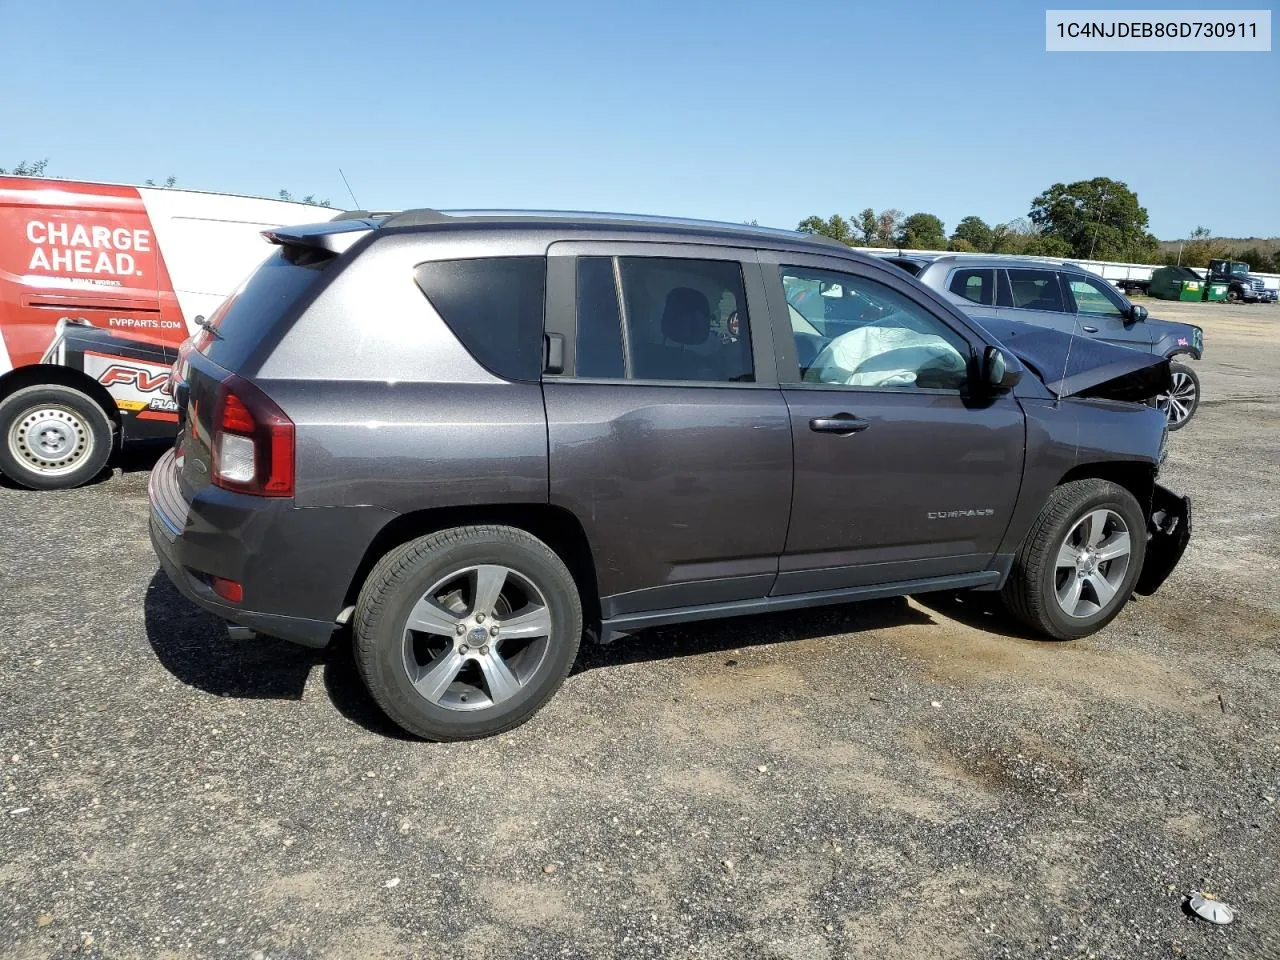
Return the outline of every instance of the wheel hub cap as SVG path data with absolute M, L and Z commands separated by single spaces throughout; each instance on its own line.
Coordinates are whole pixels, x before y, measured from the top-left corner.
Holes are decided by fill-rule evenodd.
M 31 469 L 46 475 L 56 475 L 72 471 L 90 454 L 93 444 L 92 433 L 80 417 L 72 410 L 61 406 L 38 408 L 27 411 L 11 427 L 8 442 L 11 455 Z

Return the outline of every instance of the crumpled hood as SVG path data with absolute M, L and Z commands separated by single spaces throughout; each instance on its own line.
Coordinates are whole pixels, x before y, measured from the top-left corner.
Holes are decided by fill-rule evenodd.
M 1011 320 L 983 317 L 974 319 L 1000 343 L 1034 371 L 1050 391 L 1059 396 L 1097 397 L 1143 403 L 1167 391 L 1171 387 L 1169 361 L 1165 357 L 1062 332 L 1058 330 Z

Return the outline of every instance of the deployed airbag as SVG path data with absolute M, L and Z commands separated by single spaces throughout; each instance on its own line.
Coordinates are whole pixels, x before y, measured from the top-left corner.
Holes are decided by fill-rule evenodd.
M 806 371 L 803 379 L 809 382 L 863 386 L 902 386 L 955 383 L 966 375 L 966 360 L 948 341 L 935 334 L 920 331 L 907 325 L 909 320 L 898 313 L 842 334 L 826 345 Z

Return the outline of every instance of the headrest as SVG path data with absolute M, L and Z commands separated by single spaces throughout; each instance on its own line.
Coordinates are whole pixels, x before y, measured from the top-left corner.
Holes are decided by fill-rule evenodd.
M 671 290 L 666 297 L 662 319 L 662 330 L 664 337 L 682 345 L 699 345 L 706 341 L 710 331 L 710 305 L 705 295 L 693 288 L 679 287 Z

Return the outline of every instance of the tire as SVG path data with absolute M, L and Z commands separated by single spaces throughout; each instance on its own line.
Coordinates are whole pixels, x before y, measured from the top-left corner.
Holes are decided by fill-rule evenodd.
M 1175 431 L 1185 427 L 1196 413 L 1201 397 L 1201 384 L 1192 367 L 1174 360 L 1170 365 L 1172 384 L 1170 392 L 1156 398 L 1156 406 L 1165 413 L 1170 431 Z
M 98 475 L 106 465 L 114 447 L 114 426 L 107 414 L 95 400 L 77 389 L 57 384 L 46 384 L 21 388 L 0 401 L 0 472 L 16 483 L 31 489 L 65 489 L 77 487 Z
M 1101 479 L 1087 479 L 1064 484 L 1053 491 L 1019 548 L 1001 596 L 1010 613 L 1033 630 L 1058 640 L 1076 639 L 1097 632 L 1117 616 L 1132 595 L 1145 558 L 1146 526 L 1144 515 L 1134 496 L 1121 486 Z M 1093 564 L 1089 555 L 1069 567 L 1063 565 L 1069 549 L 1079 558 L 1079 545 L 1102 546 L 1102 553 L 1115 553 L 1122 543 L 1117 534 L 1128 533 L 1127 553 Z M 1100 538 L 1090 541 L 1091 521 L 1105 514 Z M 1113 592 L 1103 601 L 1106 589 Z
M 571 573 L 553 550 L 527 532 L 510 526 L 483 525 L 452 528 L 416 539 L 391 551 L 374 567 L 361 590 L 352 624 L 357 666 L 372 697 L 392 721 L 411 734 L 434 741 L 468 740 L 501 733 L 524 723 L 552 697 L 564 681 L 576 657 L 584 625 L 580 597 Z M 520 618 L 522 635 L 503 634 Z M 498 597 L 492 604 L 485 597 L 476 609 L 477 592 Z
M 1228 291 L 1227 298 L 1228 302 L 1235 303 L 1239 303 L 1241 300 L 1241 295 L 1240 291 L 1234 288 L 1230 288 Z

